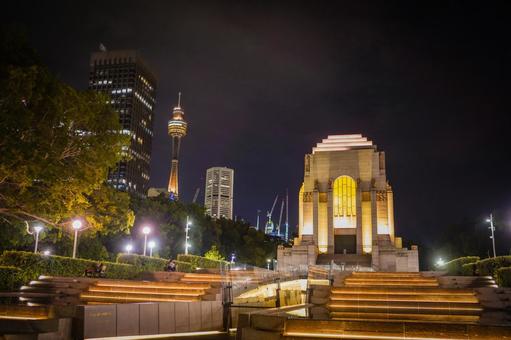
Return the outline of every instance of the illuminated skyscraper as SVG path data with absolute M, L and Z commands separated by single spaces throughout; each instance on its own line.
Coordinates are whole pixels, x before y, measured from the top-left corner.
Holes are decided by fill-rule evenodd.
M 130 50 L 108 51 L 103 46 L 100 51 L 91 53 L 90 64 L 89 89 L 107 94 L 109 98 L 108 102 L 118 114 L 122 128 L 121 133 L 129 135 L 131 140 L 130 145 L 127 149 L 123 150 L 123 154 L 131 156 L 131 160 L 122 160 L 109 172 L 108 183 L 119 190 L 134 192 L 144 196 L 147 192 L 150 173 L 150 162 L 153 131 L 153 123 L 156 89 L 156 80 L 153 74 L 146 65 L 137 51 Z
M 178 198 L 179 194 L 178 171 L 179 155 L 181 139 L 182 137 L 186 136 L 187 130 L 187 123 L 184 119 L 184 112 L 181 107 L 181 93 L 179 93 L 178 102 L 177 106 L 173 110 L 173 114 L 171 118 L 168 123 L 168 133 L 172 140 L 172 156 L 171 167 L 168 186 L 168 191 L 172 197 Z
M 213 167 L 208 169 L 207 168 L 205 191 L 205 206 L 207 214 L 215 218 L 224 217 L 222 218 L 232 219 L 233 213 L 233 190 L 234 170 L 224 167 Z

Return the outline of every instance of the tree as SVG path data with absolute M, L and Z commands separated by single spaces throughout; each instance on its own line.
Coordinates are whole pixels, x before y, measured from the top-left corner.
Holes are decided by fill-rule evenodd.
M 219 251 L 216 245 L 213 245 L 204 255 L 205 258 L 216 260 L 225 260 L 225 258 Z
M 0 215 L 7 220 L 38 220 L 52 226 L 63 226 L 74 216 L 85 216 L 92 227 L 100 226 L 100 220 L 93 215 L 99 210 L 108 210 L 111 205 L 127 199 L 111 192 L 103 185 L 108 171 L 121 158 L 121 148 L 128 143 L 127 136 L 120 133 L 120 126 L 117 113 L 108 106 L 104 97 L 92 92 L 79 92 L 55 79 L 46 69 L 40 66 L 20 67 L 8 66 L 7 79 L 0 82 Z M 125 216 L 123 220 L 129 224 L 130 216 Z M 108 214 L 102 214 L 103 219 Z

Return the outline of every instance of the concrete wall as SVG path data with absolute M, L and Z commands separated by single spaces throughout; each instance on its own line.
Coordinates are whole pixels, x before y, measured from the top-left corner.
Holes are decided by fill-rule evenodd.
M 165 334 L 198 331 L 221 330 L 223 326 L 223 308 L 220 301 L 201 301 L 197 302 L 170 302 L 101 305 L 83 305 L 77 307 L 77 316 L 74 330 L 76 338 L 80 339 L 87 338 Z

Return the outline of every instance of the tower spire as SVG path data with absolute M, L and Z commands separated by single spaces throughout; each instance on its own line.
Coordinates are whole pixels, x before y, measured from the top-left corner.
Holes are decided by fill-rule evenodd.
M 181 100 L 181 92 L 178 92 L 178 103 L 177 107 L 181 108 L 181 104 L 180 106 Z

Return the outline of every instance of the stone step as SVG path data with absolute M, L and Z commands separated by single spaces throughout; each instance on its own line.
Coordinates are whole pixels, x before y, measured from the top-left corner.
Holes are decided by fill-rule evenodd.
M 479 317 L 478 315 L 453 315 L 436 313 L 434 314 L 417 314 L 385 313 L 345 312 L 330 312 L 330 318 L 334 320 L 345 320 L 368 321 L 380 321 L 382 320 L 398 322 L 429 322 L 450 323 L 477 324 Z
M 168 295 L 191 296 L 202 296 L 207 292 L 203 289 L 182 289 L 160 288 L 131 287 L 121 287 L 109 286 L 105 287 L 101 286 L 91 286 L 86 292 L 102 292 L 114 294 L 148 294 L 165 296 Z
M 434 314 L 436 313 L 450 315 L 478 315 L 482 312 L 482 308 L 478 304 L 456 303 L 434 302 L 422 302 L 418 303 L 414 302 L 407 302 L 381 301 L 375 302 L 367 301 L 363 302 L 353 301 L 340 301 L 333 303 L 329 303 L 328 307 L 331 312 L 351 312 L 374 313 L 393 313 L 400 314 L 404 313 L 409 314 Z
M 456 295 L 473 296 L 475 291 L 468 289 L 460 289 L 438 288 L 415 288 L 397 287 L 393 288 L 385 287 L 333 287 L 331 290 L 332 294 L 373 294 L 382 295 L 386 294 L 401 295 L 411 295 L 415 294 L 424 295 Z
M 87 302 L 99 302 L 122 303 L 145 302 L 162 302 L 191 301 L 200 301 L 200 297 L 190 296 L 168 295 L 146 294 L 137 294 L 115 293 L 115 294 L 103 292 L 85 292 L 80 295 L 81 300 Z
M 476 296 L 454 295 L 451 296 L 447 295 L 418 295 L 414 294 L 406 295 L 399 295 L 388 294 L 384 295 L 368 294 L 333 294 L 329 297 L 332 302 L 345 301 L 358 301 L 362 302 L 371 301 L 375 302 L 378 301 L 412 302 L 416 303 L 419 302 L 436 302 L 459 303 L 478 303 L 478 300 Z

